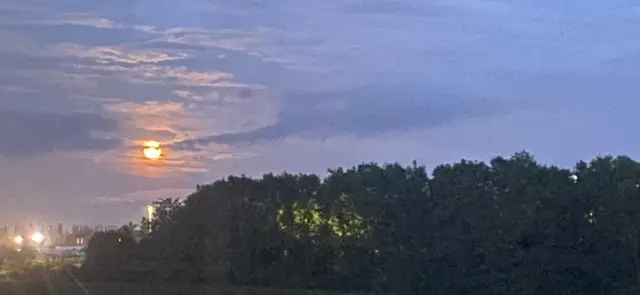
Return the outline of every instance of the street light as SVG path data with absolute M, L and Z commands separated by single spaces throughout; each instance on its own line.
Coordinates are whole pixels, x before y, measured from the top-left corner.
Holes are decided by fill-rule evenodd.
M 569 179 L 573 181 L 575 184 L 578 180 L 578 176 L 574 174 L 570 176 Z
M 34 242 L 39 244 L 43 242 L 45 238 L 43 234 L 39 232 L 37 232 L 33 234 L 32 233 L 31 240 Z
M 156 208 L 152 205 L 147 205 L 145 209 L 146 209 L 146 216 L 149 221 L 152 221 L 154 218 L 156 214 Z

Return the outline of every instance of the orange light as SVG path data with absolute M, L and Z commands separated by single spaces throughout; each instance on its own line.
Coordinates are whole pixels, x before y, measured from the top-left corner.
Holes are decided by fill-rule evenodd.
M 162 151 L 160 147 L 160 143 L 156 141 L 148 141 L 144 143 L 144 145 L 143 154 L 145 158 L 153 160 L 158 159 L 162 156 Z
M 147 141 L 144 143 L 144 147 L 147 148 L 160 148 L 160 143 L 156 141 L 150 140 L 152 141 Z

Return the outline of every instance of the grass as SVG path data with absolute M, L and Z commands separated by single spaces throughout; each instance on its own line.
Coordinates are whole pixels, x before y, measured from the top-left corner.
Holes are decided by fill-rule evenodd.
M 153 295 L 331 295 L 336 294 L 319 291 L 310 291 L 282 290 L 263 288 L 219 286 L 212 286 L 193 284 L 155 284 L 155 285 L 132 283 L 94 282 L 83 284 L 83 288 L 72 282 L 45 284 L 47 283 L 22 282 L 14 281 L 0 282 L 0 294 L 41 295 Z
M 249 287 L 216 286 L 200 284 L 178 283 L 159 283 L 111 282 L 80 282 L 66 269 L 57 265 L 47 265 L 35 264 L 18 270 L 6 271 L 0 276 L 0 295 L 337 295 L 337 293 L 318 291 L 288 290 L 282 290 L 266 288 Z

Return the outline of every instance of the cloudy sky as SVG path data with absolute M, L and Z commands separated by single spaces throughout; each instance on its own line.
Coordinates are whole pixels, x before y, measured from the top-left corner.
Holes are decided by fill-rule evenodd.
M 525 149 L 535 154 L 540 161 L 566 166 L 599 154 L 626 154 L 639 158 L 640 96 L 640 2 L 611 0 L 320 0 L 122 0 L 100 1 L 72 0 L 0 0 L 0 131 L 0 222 L 31 220 L 97 223 L 139 221 L 142 205 L 160 196 L 185 196 L 197 185 L 231 174 L 259 175 L 268 171 L 324 172 L 327 168 L 372 161 L 409 163 L 413 158 L 430 167 L 464 158 L 483 160 Z M 142 158 L 141 143 L 151 138 L 164 144 L 164 158 L 156 162 Z

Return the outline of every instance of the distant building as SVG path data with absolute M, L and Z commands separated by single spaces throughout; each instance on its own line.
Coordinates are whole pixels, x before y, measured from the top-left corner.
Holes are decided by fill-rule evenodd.
M 147 236 L 147 234 L 140 226 L 136 225 L 131 232 L 131 235 L 135 242 L 138 243 Z
M 68 247 L 87 246 L 90 239 L 93 234 L 94 233 L 89 233 L 91 234 L 71 234 L 67 235 L 61 243 L 58 243 L 54 246 L 66 246 Z
M 76 246 L 70 245 L 72 246 L 53 246 L 49 248 L 43 250 L 42 252 L 48 260 L 53 260 L 69 258 L 75 257 L 78 258 L 84 258 L 86 251 L 86 247 L 82 246 Z

